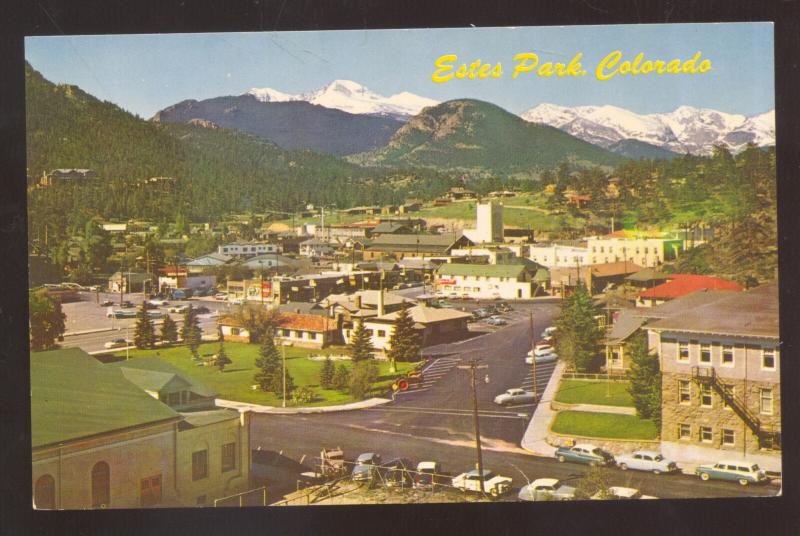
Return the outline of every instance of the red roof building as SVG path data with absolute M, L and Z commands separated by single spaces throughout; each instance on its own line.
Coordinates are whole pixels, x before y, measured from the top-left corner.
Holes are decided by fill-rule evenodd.
M 726 290 L 739 291 L 743 290 L 742 286 L 735 282 L 715 277 L 691 274 L 668 274 L 668 281 L 640 293 L 637 300 L 637 306 L 644 307 L 649 307 L 702 290 Z
M 338 328 L 338 320 L 323 316 L 292 313 L 282 313 L 278 319 L 275 334 L 284 344 L 315 348 L 322 348 L 333 342 Z

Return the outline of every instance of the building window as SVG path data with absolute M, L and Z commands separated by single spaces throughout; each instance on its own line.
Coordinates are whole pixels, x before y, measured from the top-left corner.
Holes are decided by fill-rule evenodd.
M 781 450 L 781 432 L 766 432 L 761 435 L 760 441 L 760 448 L 764 449 L 773 450 Z
M 299 330 L 295 330 L 295 338 L 303 339 L 302 338 L 303 334 L 303 332 Z
M 700 363 L 707 364 L 711 364 L 711 348 L 710 344 L 702 344 L 700 348 Z
M 726 429 L 722 429 L 721 436 L 721 444 L 724 446 L 734 446 L 735 442 L 735 434 L 734 430 Z
M 231 331 L 231 335 L 238 336 L 240 333 L 240 328 L 232 327 L 230 331 Z
M 236 465 L 236 443 L 234 442 L 232 443 L 223 444 L 221 450 L 221 469 L 222 473 L 235 469 Z
M 193 452 L 192 457 L 192 480 L 195 481 L 208 477 L 208 450 L 203 450 L 201 451 Z
M 700 389 L 701 399 L 701 407 L 712 407 L 713 403 L 712 390 L 710 385 L 701 385 L 701 391 Z
M 678 439 L 687 440 L 691 439 L 691 429 L 689 424 L 684 423 L 680 423 L 678 426 Z
M 759 405 L 760 413 L 768 415 L 773 415 L 773 394 L 772 389 L 764 388 L 760 390 L 759 399 Z
M 365 330 L 368 336 L 371 337 L 374 335 L 374 330 L 372 329 L 367 329 Z
M 140 503 L 142 507 L 147 507 L 156 505 L 160 503 L 162 498 L 162 479 L 161 474 L 145 478 L 140 481 Z
M 688 343 L 683 341 L 678 343 L 678 361 L 685 362 L 689 362 L 689 348 Z
M 700 426 L 700 441 L 708 443 L 712 442 L 713 437 L 712 435 L 712 431 L 711 427 L 705 426 Z
M 110 468 L 107 462 L 99 462 L 94 465 L 91 474 L 91 495 L 93 508 L 104 508 L 110 505 Z
M 315 340 L 318 338 L 318 334 L 314 332 L 310 332 L 309 331 L 308 336 L 310 340 Z
M 689 404 L 691 400 L 690 381 L 688 380 L 679 380 L 679 404 Z
M 728 384 L 722 384 L 721 386 L 724 393 L 725 393 L 726 397 L 723 397 L 723 405 L 724 409 L 729 410 L 731 409 L 730 405 L 726 402 L 725 398 L 734 399 L 735 395 L 735 389 L 734 385 Z
M 34 488 L 34 507 L 37 509 L 45 509 L 50 510 L 56 508 L 55 497 L 55 480 L 51 475 L 46 474 L 37 479 Z
M 775 370 L 775 349 L 764 348 L 762 351 L 762 369 L 769 370 Z
M 282 331 L 282 335 L 285 337 L 289 337 L 290 335 L 290 330 L 286 329 L 283 329 Z
M 722 366 L 734 366 L 734 350 L 732 346 L 722 346 L 722 355 L 721 362 Z
M 386 331 L 384 330 L 377 330 L 377 336 L 380 337 L 385 337 L 386 333 Z

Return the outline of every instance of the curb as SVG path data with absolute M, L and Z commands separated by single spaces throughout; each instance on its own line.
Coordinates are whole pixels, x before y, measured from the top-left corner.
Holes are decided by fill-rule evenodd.
M 365 401 L 350 404 L 335 406 L 328 406 L 297 408 L 288 408 L 260 405 L 221 399 L 215 399 L 216 406 L 235 409 L 241 412 L 250 411 L 255 413 L 274 414 L 305 414 L 328 413 L 366 409 L 386 404 L 393 401 L 391 399 L 377 398 L 373 398 Z
M 75 336 L 88 334 L 105 332 L 110 331 L 118 331 L 118 328 L 100 328 L 88 330 L 76 331 L 66 332 L 62 335 L 65 337 Z

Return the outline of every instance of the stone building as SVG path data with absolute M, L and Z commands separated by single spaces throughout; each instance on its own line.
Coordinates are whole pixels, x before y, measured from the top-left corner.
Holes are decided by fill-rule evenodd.
M 662 374 L 662 450 L 665 456 L 683 460 L 713 461 L 722 458 L 740 457 L 758 463 L 767 470 L 779 471 L 781 466 L 780 357 L 778 321 L 778 293 L 777 282 L 744 292 L 726 291 L 698 291 L 651 310 L 649 316 L 654 319 L 646 325 L 650 349 L 659 355 Z

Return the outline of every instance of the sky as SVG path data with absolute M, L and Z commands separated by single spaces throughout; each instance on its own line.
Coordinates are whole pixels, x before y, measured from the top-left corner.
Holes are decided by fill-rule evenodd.
M 293 94 L 314 90 L 336 79 L 353 80 L 384 96 L 406 91 L 440 101 L 461 98 L 473 98 L 489 101 L 517 114 L 544 102 L 565 106 L 592 105 L 614 105 L 640 113 L 670 112 L 682 104 L 751 116 L 774 108 L 773 28 L 771 23 L 717 23 L 709 24 L 617 25 L 597 26 L 289 32 L 26 37 L 25 58 L 51 82 L 74 84 L 96 97 L 114 103 L 147 119 L 159 110 L 183 100 L 242 94 L 252 87 L 267 87 Z M 640 51 L 649 60 L 691 59 L 698 51 L 712 63 L 712 70 L 702 75 L 620 76 L 602 82 L 593 75 L 596 65 L 613 50 L 621 50 L 624 59 L 632 60 Z M 582 53 L 581 63 L 588 72 L 584 77 L 542 78 L 527 72 L 512 80 L 515 54 L 535 52 L 542 62 L 568 62 L 578 53 Z M 502 63 L 503 77 L 482 79 L 454 79 L 444 83 L 432 82 L 437 57 L 455 53 L 458 63 Z

